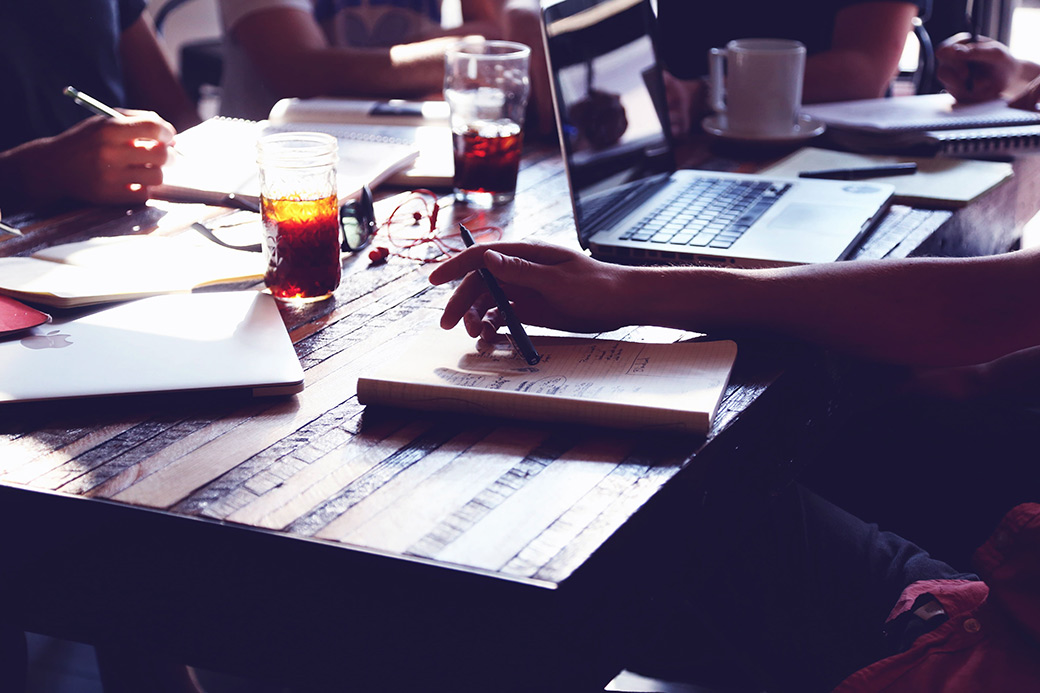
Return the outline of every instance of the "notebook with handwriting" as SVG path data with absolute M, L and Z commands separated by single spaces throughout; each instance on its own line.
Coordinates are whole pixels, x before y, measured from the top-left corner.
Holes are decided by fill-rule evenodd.
M 707 434 L 724 391 L 737 353 L 733 341 L 688 341 L 660 344 L 586 338 L 533 336 L 532 340 L 543 358 L 532 367 L 510 348 L 479 354 L 475 341 L 461 327 L 450 331 L 436 329 L 423 333 L 401 357 L 388 362 L 380 371 L 358 378 L 358 402 L 437 411 L 449 411 L 553 422 L 571 422 L 621 428 Z

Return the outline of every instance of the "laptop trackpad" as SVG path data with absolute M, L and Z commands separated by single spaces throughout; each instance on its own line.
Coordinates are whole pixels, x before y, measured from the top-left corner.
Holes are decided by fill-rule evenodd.
M 837 229 L 844 231 L 850 228 L 857 229 L 870 217 L 870 210 L 858 207 L 835 205 L 792 203 L 784 209 L 767 223 L 770 228 L 805 230 L 818 230 L 831 231 Z

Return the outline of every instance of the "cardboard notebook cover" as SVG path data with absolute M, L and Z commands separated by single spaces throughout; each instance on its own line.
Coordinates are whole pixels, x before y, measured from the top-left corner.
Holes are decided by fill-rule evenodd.
M 0 258 L 0 293 L 27 302 L 62 308 L 85 306 L 171 293 L 184 293 L 208 285 L 262 280 L 266 265 L 262 254 L 224 248 L 192 233 L 186 232 L 174 237 L 141 235 L 137 236 L 103 237 L 53 247 L 37 252 L 33 256 Z

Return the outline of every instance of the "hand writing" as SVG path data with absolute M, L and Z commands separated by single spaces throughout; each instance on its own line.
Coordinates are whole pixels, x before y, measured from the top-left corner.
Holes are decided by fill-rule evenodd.
M 625 305 L 622 286 L 630 270 L 626 267 L 599 262 L 582 253 L 547 244 L 503 242 L 474 246 L 436 268 L 430 275 L 431 284 L 439 285 L 461 279 L 446 307 L 441 319 L 441 326 L 448 330 L 462 320 L 469 335 L 491 342 L 504 322 L 484 284 L 474 270 L 484 266 L 496 277 L 513 305 L 518 319 L 527 324 L 578 332 L 600 332 L 618 328 L 633 321 Z

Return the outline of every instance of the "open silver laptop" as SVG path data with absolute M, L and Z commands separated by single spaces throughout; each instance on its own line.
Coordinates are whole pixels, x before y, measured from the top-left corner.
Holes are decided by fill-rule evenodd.
M 894 188 L 886 184 L 781 178 L 698 170 L 676 170 L 662 78 L 654 42 L 654 16 L 648 0 L 540 0 L 556 114 L 579 239 L 598 258 L 620 262 L 689 263 L 749 267 L 764 267 L 833 261 L 845 258 L 887 208 Z
M 293 394 L 303 389 L 303 372 L 273 297 L 254 291 L 162 295 L 133 301 L 75 317 L 60 318 L 9 339 L 0 340 L 0 402 L 34 401 L 97 396 L 200 390 L 246 390 L 257 396 Z

